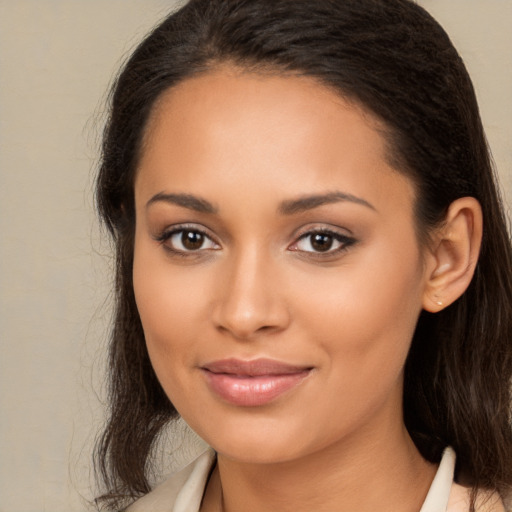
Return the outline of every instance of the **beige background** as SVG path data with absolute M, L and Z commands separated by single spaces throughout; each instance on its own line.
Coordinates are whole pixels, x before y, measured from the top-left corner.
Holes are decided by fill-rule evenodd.
M 98 241 L 98 230 L 92 207 L 92 187 L 102 116 L 102 102 L 107 86 L 121 60 L 147 30 L 170 9 L 175 2 L 159 0 L 0 0 L 0 461 L 0 512 L 70 512 L 87 509 L 84 500 L 92 495 L 90 480 L 90 443 L 102 418 L 102 370 L 109 313 L 109 245 Z M 487 132 L 508 201 L 512 200 L 512 0 L 424 0 L 420 2 L 441 21 L 464 57 L 474 79 Z

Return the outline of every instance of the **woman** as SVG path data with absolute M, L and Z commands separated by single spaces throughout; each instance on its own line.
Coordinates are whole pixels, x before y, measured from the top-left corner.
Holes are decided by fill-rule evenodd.
M 444 31 L 422 8 L 407 0 L 192 0 L 153 31 L 128 60 L 114 87 L 97 192 L 100 213 L 114 238 L 117 252 L 117 311 L 111 346 L 111 416 L 97 453 L 107 491 L 100 500 L 115 509 L 145 494 L 128 511 L 373 511 L 504 510 L 503 500 L 512 485 L 512 433 L 510 425 L 512 294 L 511 247 L 471 82 L 461 60 Z M 151 493 L 147 478 L 151 447 L 165 425 L 179 414 L 213 448 Z

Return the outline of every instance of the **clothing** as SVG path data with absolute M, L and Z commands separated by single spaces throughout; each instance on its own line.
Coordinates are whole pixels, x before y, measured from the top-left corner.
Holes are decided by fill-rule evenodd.
M 215 453 L 212 449 L 208 449 L 189 465 L 172 476 L 149 493 L 128 507 L 127 512 L 198 512 L 206 484 L 212 467 L 215 463 Z M 455 465 L 455 454 L 452 448 L 446 448 L 440 464 L 424 503 L 419 512 L 468 512 L 468 490 L 453 482 L 453 477 Z M 505 512 L 501 500 L 493 495 L 481 512 Z

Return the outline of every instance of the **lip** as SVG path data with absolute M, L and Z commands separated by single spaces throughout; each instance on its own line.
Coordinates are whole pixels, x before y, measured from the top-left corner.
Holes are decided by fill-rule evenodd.
M 283 362 L 269 359 L 259 359 L 247 361 L 235 359 L 227 359 L 210 362 L 200 367 L 210 389 L 221 398 L 231 404 L 238 406 L 252 407 L 265 405 L 299 385 L 311 372 L 312 367 L 291 365 Z

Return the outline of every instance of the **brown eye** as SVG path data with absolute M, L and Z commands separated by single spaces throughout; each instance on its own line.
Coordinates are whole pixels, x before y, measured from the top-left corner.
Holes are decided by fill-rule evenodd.
M 181 235 L 181 243 L 185 249 L 192 251 L 200 249 L 203 245 L 205 237 L 202 233 L 196 231 L 192 231 L 184 230 Z
M 334 240 L 332 236 L 328 234 L 322 233 L 318 233 L 311 235 L 311 247 L 316 251 L 321 252 L 329 251 L 332 247 Z
M 356 240 L 343 234 L 328 230 L 319 230 L 317 231 L 311 231 L 302 235 L 290 248 L 292 250 L 304 253 L 319 254 L 329 254 L 333 255 L 346 249 L 350 246 L 354 244 Z
M 214 240 L 200 229 L 184 228 L 177 228 L 161 235 L 161 236 L 156 239 L 161 242 L 167 250 L 177 253 L 185 254 L 207 250 L 217 250 L 221 248 Z

